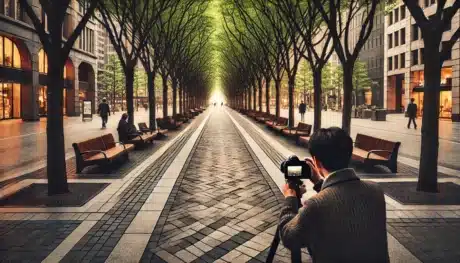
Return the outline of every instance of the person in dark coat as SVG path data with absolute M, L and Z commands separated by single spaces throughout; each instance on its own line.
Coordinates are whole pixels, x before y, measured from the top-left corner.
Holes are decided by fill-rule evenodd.
M 409 104 L 407 108 L 407 115 L 409 119 L 408 123 L 407 128 L 410 129 L 411 121 L 413 124 L 415 129 L 417 129 L 416 119 L 417 113 L 417 104 L 414 103 L 415 99 L 413 98 L 411 98 L 411 102 Z
M 303 206 L 299 210 L 299 203 L 295 192 L 287 183 L 283 188 L 285 203 L 280 215 L 279 228 L 280 238 L 286 248 L 292 250 L 306 247 L 314 263 L 357 262 L 388 263 L 389 259 L 386 223 L 386 206 L 383 190 L 375 183 L 360 180 L 353 169 L 348 168 L 353 149 L 353 143 L 351 137 L 343 130 L 339 128 L 331 128 L 317 130 L 312 136 L 309 142 L 309 151 L 312 157 L 306 160 L 312 169 L 312 176 L 310 180 L 314 183 L 313 189 L 318 193 L 304 202 Z M 305 187 L 301 192 L 305 193 Z
M 102 120 L 102 128 L 106 128 L 106 125 L 108 121 L 108 116 L 110 116 L 110 108 L 106 101 L 106 98 L 103 98 L 102 103 L 100 103 L 98 107 L 98 111 L 97 111 L 100 116 Z
M 121 142 L 125 142 L 132 139 L 140 134 L 135 128 L 128 123 L 128 115 L 127 113 L 123 113 L 121 118 L 118 124 L 117 130 L 119 135 L 119 141 Z
M 306 110 L 306 103 L 305 105 L 304 101 L 300 101 L 302 102 L 299 105 L 299 112 L 301 116 L 301 122 L 304 122 L 304 117 Z

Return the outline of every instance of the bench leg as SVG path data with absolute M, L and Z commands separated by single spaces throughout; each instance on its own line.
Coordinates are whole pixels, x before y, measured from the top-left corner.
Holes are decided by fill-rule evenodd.
M 392 162 L 388 163 L 388 167 L 391 171 L 393 173 L 397 173 L 397 165 L 396 161 L 395 163 L 390 163 Z

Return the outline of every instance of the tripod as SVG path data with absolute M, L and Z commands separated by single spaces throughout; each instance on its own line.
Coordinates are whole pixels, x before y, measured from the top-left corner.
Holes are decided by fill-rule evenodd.
M 279 225 L 276 230 L 275 235 L 270 247 L 268 255 L 266 261 L 266 263 L 272 263 L 280 242 L 280 235 L 279 230 L 280 232 Z M 295 190 L 298 201 L 299 207 L 301 206 L 301 202 L 300 185 L 302 185 L 302 181 L 300 180 L 297 180 L 293 181 L 289 181 L 290 188 Z M 292 250 L 291 251 L 291 262 L 294 263 L 301 263 L 301 252 L 300 248 Z

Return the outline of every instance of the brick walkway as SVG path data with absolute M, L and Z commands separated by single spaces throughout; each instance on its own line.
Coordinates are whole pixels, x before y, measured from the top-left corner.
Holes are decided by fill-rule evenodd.
M 163 221 L 158 222 L 148 244 L 141 262 L 260 262 L 265 260 L 267 249 L 272 241 L 278 219 L 280 204 L 283 198 L 280 192 L 247 147 L 245 143 L 227 115 L 222 110 L 213 113 L 183 171 L 169 199 L 172 203 L 171 207 L 162 212 Z

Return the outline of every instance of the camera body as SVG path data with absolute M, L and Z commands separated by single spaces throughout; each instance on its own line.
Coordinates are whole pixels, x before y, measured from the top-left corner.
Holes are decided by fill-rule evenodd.
M 305 161 L 301 161 L 296 155 L 292 155 L 286 160 L 282 162 L 280 169 L 284 174 L 284 176 L 287 181 L 291 181 L 295 180 L 296 181 L 302 179 L 310 179 L 312 174 L 311 168 L 310 167 Z

